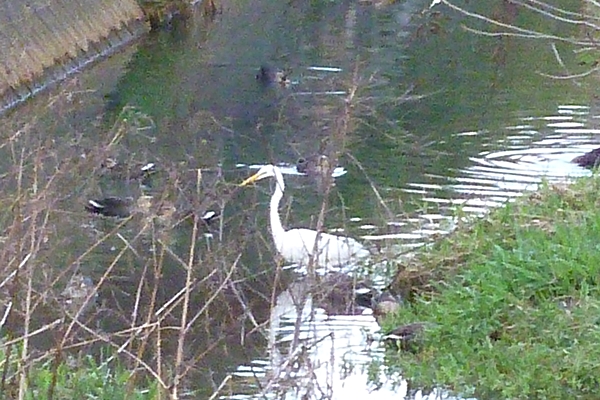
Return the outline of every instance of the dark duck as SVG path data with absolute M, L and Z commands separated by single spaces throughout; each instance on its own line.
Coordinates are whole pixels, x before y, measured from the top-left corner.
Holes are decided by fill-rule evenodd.
M 404 351 L 413 352 L 417 352 L 419 347 L 420 341 L 422 339 L 422 335 L 427 328 L 427 327 L 433 325 L 423 322 L 416 322 L 396 327 L 382 337 L 382 338 L 386 344 L 394 348 Z
M 574 158 L 572 162 L 582 167 L 589 168 L 596 168 L 600 163 L 600 147 L 582 155 Z
M 127 218 L 136 213 L 155 216 L 166 224 L 172 220 L 182 218 L 184 215 L 177 215 L 177 209 L 172 201 L 160 199 L 155 199 L 151 196 L 143 195 L 138 198 L 137 201 L 130 197 L 125 198 L 113 197 L 108 197 L 101 199 L 95 199 L 89 200 L 85 207 L 88 212 L 108 217 L 123 218 Z M 200 215 L 200 220 L 208 225 L 218 218 L 219 214 L 212 210 L 208 210 Z M 187 209 L 178 214 L 190 215 L 194 212 Z
M 127 180 L 143 180 L 148 178 L 152 175 L 156 173 L 156 166 L 153 162 L 143 163 L 139 163 L 129 164 L 124 162 L 120 162 L 113 158 L 108 157 L 102 162 L 100 168 L 100 175 L 112 177 L 116 179 Z
M 277 84 L 284 87 L 289 86 L 290 82 L 286 72 L 277 70 L 269 66 L 264 65 L 260 67 L 260 68 L 255 78 L 263 85 L 268 86 L 273 84 Z

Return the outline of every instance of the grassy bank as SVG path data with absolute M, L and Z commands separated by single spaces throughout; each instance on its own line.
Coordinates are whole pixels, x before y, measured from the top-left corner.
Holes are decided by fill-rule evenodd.
M 106 362 L 99 364 L 90 356 L 83 355 L 79 358 L 69 355 L 63 360 L 57 363 L 56 359 L 42 356 L 40 360 L 27 368 L 26 379 L 26 391 L 20 391 L 21 363 L 19 356 L 22 350 L 16 346 L 0 348 L 0 359 L 2 360 L 3 382 L 1 393 L 1 398 L 17 398 L 21 396 L 25 399 L 86 399 L 90 398 L 110 400 L 117 399 L 147 399 L 158 398 L 158 385 L 145 378 L 140 374 L 123 366 L 113 357 L 111 362 Z
M 421 340 L 419 352 L 390 354 L 389 364 L 398 369 L 415 384 L 426 387 L 441 386 L 466 396 L 475 396 L 481 399 L 498 398 L 597 398 L 600 380 L 600 292 L 598 286 L 600 279 L 600 211 L 599 207 L 600 177 L 581 178 L 574 186 L 546 185 L 539 191 L 517 202 L 493 211 L 488 217 L 462 228 L 401 267 L 395 282 L 396 289 L 410 294 L 408 305 L 397 315 L 387 321 L 390 327 L 420 321 L 430 322 Z

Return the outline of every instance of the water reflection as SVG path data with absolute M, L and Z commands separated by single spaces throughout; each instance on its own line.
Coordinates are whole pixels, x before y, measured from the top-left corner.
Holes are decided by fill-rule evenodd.
M 275 305 L 271 310 L 268 333 L 269 338 L 268 357 L 254 360 L 249 364 L 239 366 L 233 374 L 233 383 L 236 389 L 234 394 L 220 397 L 226 399 L 253 399 L 257 398 L 278 399 L 320 398 L 339 399 L 362 397 L 372 399 L 404 398 L 409 395 L 414 399 L 455 399 L 437 389 L 426 395 L 418 390 L 411 389 L 398 373 L 388 373 L 372 364 L 374 360 L 383 361 L 385 350 L 380 341 L 380 329 L 369 308 L 355 315 L 336 315 L 321 309 L 313 297 L 308 296 L 299 301 L 295 285 L 288 289 L 280 294 Z
M 476 156 L 470 157 L 471 165 L 461 170 L 459 175 L 452 178 L 451 188 L 456 194 L 452 205 L 460 205 L 464 211 L 483 214 L 492 207 L 501 205 L 520 196 L 525 192 L 535 190 L 543 180 L 560 181 L 590 173 L 571 162 L 574 157 L 580 154 L 580 146 L 589 141 L 590 137 L 581 135 L 593 135 L 595 130 L 587 128 L 584 111 L 586 107 L 572 106 L 559 106 L 556 115 L 522 118 L 524 124 L 506 127 L 506 136 L 495 143 L 491 142 L 487 147 L 497 147 L 496 151 L 485 151 Z M 534 128 L 533 122 L 543 122 L 539 130 Z M 567 110 L 571 116 L 565 116 Z
M 558 183 L 590 172 L 570 162 L 575 157 L 598 146 L 593 143 L 595 130 L 588 128 L 586 107 L 560 106 L 556 115 L 520 118 L 522 123 L 507 126 L 498 140 L 485 143 L 485 150 L 469 158 L 470 164 L 450 175 L 427 174 L 427 183 L 409 182 L 403 190 L 413 196 L 420 196 L 424 202 L 435 204 L 439 213 L 425 213 L 397 222 L 387 222 L 385 227 L 365 223 L 361 218 L 354 218 L 352 222 L 363 222 L 360 228 L 374 233 L 361 235 L 363 239 L 371 241 L 396 240 L 404 249 L 422 246 L 432 238 L 449 233 L 454 225 L 452 216 L 458 207 L 468 214 L 481 215 L 538 187 L 543 179 Z M 384 399 L 401 398 L 407 395 L 407 385 L 398 375 L 394 378 L 377 371 L 369 373 L 382 374 L 378 379 L 367 379 L 369 366 L 376 360 L 384 360 L 384 350 L 379 342 L 380 330 L 369 309 L 360 315 L 342 316 L 328 313 L 311 303 L 310 298 L 299 311 L 285 291 L 278 297 L 276 306 L 272 309 L 269 330 L 269 357 L 255 360 L 249 365 L 240 365 L 234 374 L 235 379 L 248 378 L 239 393 L 225 398 L 245 399 L 258 397 L 291 399 L 324 397 L 340 400 L 349 396 L 365 396 Z M 411 392 L 411 398 L 448 398 L 446 394 L 438 391 L 427 396 Z M 484 132 L 457 132 L 456 137 L 482 136 Z M 252 387 L 261 388 L 258 393 Z
M 382 355 L 382 350 L 372 338 L 379 328 L 369 309 L 358 315 L 328 315 L 322 308 L 313 308 L 313 298 L 307 297 L 304 302 L 299 302 L 293 289 L 284 291 L 277 299 L 277 303 L 271 310 L 269 332 L 269 360 L 257 360 L 248 366 L 240 366 L 233 376 L 238 377 L 251 377 L 263 384 L 251 384 L 262 388 L 259 395 L 251 390 L 249 395 L 236 395 L 226 398 L 279 398 L 284 399 L 307 398 L 343 398 L 352 394 L 356 395 L 366 389 L 365 395 L 375 390 L 367 381 L 365 372 L 368 364 L 375 354 Z

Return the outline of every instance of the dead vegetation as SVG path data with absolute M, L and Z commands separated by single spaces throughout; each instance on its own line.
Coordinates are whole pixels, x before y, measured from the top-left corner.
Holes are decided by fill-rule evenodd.
M 127 390 L 131 392 L 146 381 L 154 382 L 158 388 L 155 398 L 215 397 L 233 390 L 231 368 L 243 354 L 248 363 L 272 343 L 269 331 L 279 294 L 289 288 L 294 272 L 282 269 L 263 223 L 267 210 L 255 199 L 242 201 L 238 184 L 245 173 L 222 169 L 209 142 L 193 143 L 183 160 L 175 160 L 157 149 L 157 128 L 152 119 L 135 107 L 126 106 L 115 115 L 98 114 L 81 126 L 76 107 L 89 93 L 77 90 L 77 80 L 50 99 L 43 109 L 36 109 L 27 120 L 5 119 L 0 147 L 6 171 L 0 184 L 0 235 L 2 239 L 0 278 L 1 322 L 6 333 L 1 348 L 12 362 L 5 362 L 0 392 L 19 399 L 42 390 L 31 374 L 36 366 L 51 365 L 50 382 L 43 390 L 48 398 L 60 398 L 62 368 L 90 355 L 101 365 L 123 365 L 128 373 Z M 328 161 L 320 174 L 329 178 L 340 157 L 346 157 L 366 174 L 359 161 L 347 153 L 358 114 L 371 108 L 357 94 L 362 84 L 356 65 L 348 94 L 314 105 L 322 114 L 319 123 L 326 127 L 317 146 Z M 299 364 L 305 367 L 306 379 L 315 381 L 310 349 L 334 337 L 317 337 L 314 344 L 299 339 L 304 321 L 298 319 L 288 351 L 266 376 L 252 380 L 262 393 L 298 390 L 311 399 L 332 394 L 314 383 L 309 391 L 295 373 Z M 355 310 L 351 293 L 358 282 L 356 277 L 332 282 L 318 277 L 310 267 L 297 307 L 312 293 L 318 304 L 335 314 L 353 314 Z M 89 200 L 111 197 L 131 199 L 132 208 L 115 219 L 85 211 Z M 311 227 L 322 231 L 330 209 L 329 201 L 333 181 L 325 178 L 319 192 L 323 200 Z M 201 110 L 187 122 L 196 130 L 202 129 L 229 132 L 226 124 Z M 386 206 L 373 181 L 369 183 L 383 210 Z M 203 219 L 209 210 L 219 216 L 210 222 Z

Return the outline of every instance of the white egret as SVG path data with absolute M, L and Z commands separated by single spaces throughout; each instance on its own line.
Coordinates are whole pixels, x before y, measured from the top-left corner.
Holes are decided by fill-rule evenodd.
M 329 234 L 305 228 L 298 228 L 287 230 L 283 228 L 278 209 L 281 198 L 282 199 L 285 188 L 283 176 L 279 168 L 273 165 L 265 165 L 259 169 L 257 173 L 243 181 L 239 186 L 244 186 L 265 178 L 274 177 L 276 181 L 276 187 L 270 201 L 270 226 L 273 239 L 277 250 L 286 261 L 307 266 L 312 256 L 314 265 L 327 268 L 343 266 L 368 257 L 370 253 L 364 246 L 352 238 Z M 317 236 L 319 241 L 316 247 L 317 255 L 313 257 Z

